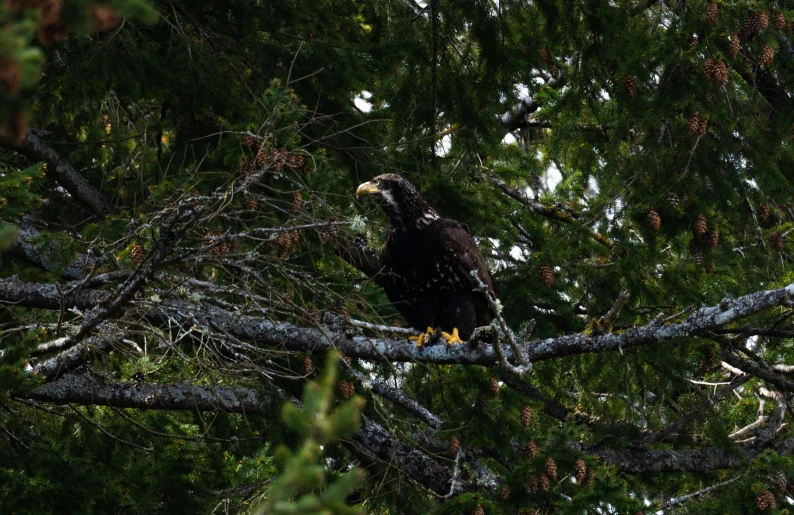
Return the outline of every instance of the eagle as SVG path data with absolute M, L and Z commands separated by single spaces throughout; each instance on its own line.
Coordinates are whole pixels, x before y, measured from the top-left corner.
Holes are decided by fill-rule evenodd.
M 382 174 L 358 186 L 355 196 L 368 195 L 384 210 L 389 222 L 389 230 L 379 258 L 380 272 L 375 281 L 384 287 L 388 298 L 414 329 L 428 332 L 416 338 L 421 346 L 439 328 L 449 344 L 470 339 L 475 328 L 490 324 L 492 315 L 486 295 L 494 295 L 494 284 L 485 260 L 465 224 L 454 220 L 443 218 L 426 202 L 412 184 L 397 174 Z

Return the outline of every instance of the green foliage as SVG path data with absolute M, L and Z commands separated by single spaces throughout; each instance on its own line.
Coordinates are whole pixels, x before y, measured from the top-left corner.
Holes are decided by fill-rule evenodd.
M 347 438 L 357 432 L 359 424 L 358 414 L 365 402 L 356 396 L 333 409 L 333 391 L 340 359 L 338 353 L 333 352 L 327 357 L 323 377 L 317 382 L 311 382 L 303 388 L 302 409 L 291 403 L 284 404 L 283 415 L 286 425 L 301 436 L 303 442 L 294 452 L 284 447 L 276 453 L 284 463 L 283 470 L 268 490 L 267 499 L 255 509 L 257 514 L 335 514 L 342 515 L 363 513 L 359 507 L 349 506 L 345 503 L 345 498 L 363 480 L 363 471 L 355 469 L 340 475 L 326 485 L 330 473 L 325 466 L 318 463 L 324 446 L 334 440 Z M 319 493 L 309 493 L 319 489 Z

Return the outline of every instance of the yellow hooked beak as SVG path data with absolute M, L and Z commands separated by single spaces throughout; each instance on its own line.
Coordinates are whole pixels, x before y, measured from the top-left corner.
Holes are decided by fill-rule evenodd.
M 376 184 L 372 182 L 365 182 L 358 186 L 356 193 L 356 199 L 362 194 L 368 195 L 377 192 L 378 188 Z

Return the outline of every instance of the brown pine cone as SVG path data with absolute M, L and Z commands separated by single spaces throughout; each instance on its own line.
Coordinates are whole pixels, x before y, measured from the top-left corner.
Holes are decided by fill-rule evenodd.
M 781 493 L 785 493 L 787 490 L 788 482 L 786 474 L 783 471 L 779 470 L 772 475 L 771 480 L 775 488 Z
M 741 42 L 738 34 L 733 33 L 731 37 L 729 48 L 729 56 L 733 59 L 737 56 L 741 48 Z
M 557 64 L 553 64 L 550 68 L 550 73 L 553 79 L 558 79 L 560 74 L 559 69 L 556 65 Z
M 534 476 L 532 476 L 529 481 L 528 486 L 528 490 L 532 493 L 536 493 L 540 487 L 540 482 L 538 478 Z
M 718 11 L 719 11 L 718 6 L 716 2 L 709 2 L 706 8 L 706 18 L 708 22 L 712 25 L 717 25 Z
M 690 118 L 687 123 L 687 127 L 689 135 L 694 135 L 699 133 L 700 129 L 700 118 L 699 113 L 695 112 Z
M 698 247 L 693 250 L 693 260 L 696 266 L 697 267 L 698 267 L 703 263 L 704 259 L 704 254 L 702 250 Z
M 784 241 L 783 236 L 779 231 L 774 231 L 770 233 L 768 238 L 770 243 L 775 250 L 779 252 L 783 250 Z
M 313 363 L 310 356 L 306 355 L 303 359 L 303 376 L 307 376 L 311 374 L 312 373 L 314 369 L 313 367 Z
M 131 249 L 130 255 L 134 266 L 137 267 L 141 265 L 145 257 L 143 248 L 139 244 L 134 244 Z
M 257 138 L 252 135 L 245 135 L 243 138 L 243 142 L 245 146 L 251 150 L 253 150 L 258 146 L 258 142 Z
M 586 477 L 587 471 L 587 467 L 585 462 L 581 457 L 575 462 L 574 469 L 574 476 L 576 479 L 577 483 L 581 484 L 583 479 Z
M 279 252 L 279 258 L 283 259 L 287 256 L 289 249 L 292 244 L 292 238 L 289 232 L 282 232 L 279 236 L 276 241 L 276 245 Z
M 524 457 L 527 459 L 534 459 L 537 455 L 538 450 L 536 444 L 533 440 L 529 440 L 525 446 L 523 452 Z
M 250 194 L 246 194 L 245 197 L 245 201 L 246 209 L 250 210 L 251 211 L 256 211 L 258 207 L 258 202 L 256 198 L 252 195 Z
M 520 418 L 521 424 L 524 429 L 528 428 L 531 422 L 532 418 L 532 412 L 531 408 L 528 404 L 524 404 L 522 408 Z
M 543 63 L 548 63 L 551 59 L 551 55 L 547 48 L 543 48 L 539 50 L 539 54 L 540 58 Z
M 704 215 L 700 214 L 697 218 L 694 226 L 695 234 L 698 236 L 702 236 L 707 230 L 708 226 L 707 221 Z
M 552 480 L 556 481 L 558 476 L 557 473 L 557 466 L 555 460 L 550 456 L 548 456 L 545 463 L 545 474 Z
M 777 13 L 776 17 L 775 18 L 775 25 L 776 29 L 780 30 L 784 29 L 787 25 L 787 22 L 784 14 L 782 13 Z
M 762 10 L 758 12 L 758 22 L 760 30 L 761 31 L 763 31 L 767 29 L 769 24 L 769 16 L 767 12 Z
M 345 380 L 343 380 L 339 385 L 338 389 L 339 395 L 343 400 L 348 400 L 353 396 L 355 392 L 355 388 L 353 384 Z
M 295 214 L 299 213 L 303 204 L 303 201 L 301 193 L 298 189 L 293 192 L 293 197 L 291 207 L 291 214 Z
M 648 226 L 652 232 L 658 232 L 660 228 L 661 224 L 661 220 L 659 214 L 655 209 L 651 209 L 648 213 L 647 217 L 648 221 Z
M 544 263 L 540 265 L 540 273 L 542 282 L 547 288 L 553 286 L 555 281 L 554 274 L 552 267 L 548 263 Z
M 300 241 L 300 233 L 298 230 L 294 230 L 289 232 L 290 237 L 293 245 L 298 244 Z
M 497 397 L 499 394 L 500 390 L 500 386 L 496 378 L 492 377 L 489 380 L 489 387 L 491 394 L 493 397 Z
M 637 86 L 635 78 L 630 75 L 626 80 L 624 84 L 625 91 L 630 99 L 635 98 L 637 91 Z
M 692 50 L 696 49 L 699 43 L 699 39 L 698 37 L 693 35 L 689 38 L 688 45 L 689 50 Z
M 500 496 L 502 500 L 507 501 L 511 496 L 512 492 L 512 488 L 508 485 L 506 484 L 501 488 L 500 492 Z
M 707 119 L 701 119 L 700 122 L 697 133 L 698 133 L 698 136 L 702 137 L 706 135 L 707 131 L 708 123 Z
M 759 510 L 763 511 L 767 509 L 776 509 L 776 500 L 774 495 L 770 490 L 765 490 L 758 494 L 757 499 L 757 506 Z
M 770 214 L 770 210 L 769 206 L 765 204 L 761 204 L 759 207 L 758 213 L 759 215 L 759 219 L 763 222 L 767 220 L 769 218 Z
M 477 504 L 473 510 L 472 509 L 471 515 L 485 515 L 484 509 L 483 509 L 481 505 Z
M 487 409 L 487 397 L 483 394 L 479 394 L 476 400 L 474 408 L 477 413 L 484 413 Z
M 457 454 L 460 449 L 460 441 L 456 436 L 452 436 L 450 439 L 447 451 L 448 455 L 453 457 L 457 455 Z
M 759 62 L 760 66 L 767 68 L 772 64 L 774 57 L 774 49 L 768 44 L 763 47 L 760 55 Z
M 542 474 L 540 478 L 540 489 L 544 492 L 548 492 L 550 489 L 550 482 L 549 478 L 546 474 Z

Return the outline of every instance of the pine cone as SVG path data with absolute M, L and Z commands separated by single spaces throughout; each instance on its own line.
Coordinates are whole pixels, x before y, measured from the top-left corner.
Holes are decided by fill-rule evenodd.
M 338 226 L 334 224 L 338 221 L 336 217 L 329 217 L 324 220 L 328 225 L 322 227 L 319 232 L 320 236 L 321 243 L 325 244 L 334 238 L 338 232 Z
M 302 196 L 299 190 L 295 190 L 293 193 L 293 197 L 291 207 L 291 213 L 296 214 L 300 212 L 303 202 Z
M 783 13 L 777 13 L 776 17 L 775 18 L 775 27 L 776 29 L 781 30 L 785 28 L 787 24 L 787 22 Z
M 364 251 L 368 251 L 368 240 L 366 235 L 362 233 L 357 233 L 354 238 L 355 243 L 358 248 Z
M 532 412 L 531 408 L 528 404 L 524 404 L 521 411 L 520 418 L 521 424 L 524 429 L 528 428 L 532 419 Z
M 719 239 L 719 232 L 715 231 L 711 231 L 708 235 L 707 238 L 707 242 L 708 244 L 711 249 L 715 249 L 717 246 Z
M 456 436 L 452 436 L 449 442 L 447 453 L 448 455 L 453 457 L 457 455 L 457 454 L 460 449 L 460 441 Z
M 689 38 L 688 45 L 689 50 L 693 50 L 697 48 L 699 41 L 698 37 L 693 35 Z
M 677 207 L 679 203 L 679 199 L 677 195 L 673 192 L 669 192 L 667 198 L 668 202 L 675 207 Z
M 311 374 L 312 373 L 314 369 L 313 367 L 313 363 L 310 356 L 306 355 L 303 359 L 303 376 L 307 376 Z
M 719 86 L 721 86 L 727 82 L 728 73 L 727 66 L 724 61 L 715 61 L 709 57 L 704 63 L 704 74 L 709 81 Z
M 690 118 L 687 123 L 687 127 L 689 135 L 694 135 L 699 133 L 700 129 L 700 120 L 699 113 L 695 112 Z
M 293 245 L 299 244 L 300 240 L 300 233 L 298 230 L 294 230 L 289 232 L 290 237 Z
M 560 72 L 558 67 L 554 63 L 550 68 L 550 73 L 553 79 L 558 79 L 559 77 Z
M 493 377 L 491 377 L 489 381 L 489 388 L 492 396 L 494 397 L 498 397 L 500 389 L 500 385 L 499 385 L 497 380 Z
M 547 48 L 543 48 L 539 50 L 539 54 L 540 58 L 543 63 L 548 63 L 551 59 L 551 55 Z
M 661 220 L 659 214 L 655 209 L 651 209 L 647 215 L 649 229 L 653 232 L 658 232 L 660 228 L 661 224 Z
M 586 477 L 587 471 L 587 467 L 585 462 L 581 457 L 575 462 L 574 469 L 574 476 L 578 484 L 581 484 L 583 479 Z
M 243 139 L 243 142 L 245 146 L 251 150 L 253 150 L 258 146 L 258 142 L 257 138 L 251 135 L 245 135 Z
M 694 227 L 695 233 L 697 236 L 701 236 L 706 233 L 708 226 L 707 220 L 703 214 L 699 214 L 697 218 Z
M 631 99 L 635 98 L 637 91 L 637 86 L 635 78 L 630 75 L 626 80 L 624 84 L 625 90 L 629 98 Z
M 729 47 L 729 56 L 733 59 L 737 56 L 739 52 L 741 47 L 741 42 L 738 34 L 733 33 L 731 36 Z
M 706 9 L 706 18 L 708 22 L 712 25 L 716 25 L 718 16 L 718 5 L 714 2 L 709 2 Z
M 508 485 L 504 485 L 501 489 L 500 492 L 500 496 L 502 500 L 507 501 L 511 496 L 512 492 L 512 488 Z
M 540 478 L 540 489 L 544 492 L 548 492 L 550 489 L 550 482 L 549 478 L 546 474 L 542 474 Z
M 540 265 L 540 274 L 542 283 L 548 288 L 552 286 L 555 282 L 553 269 L 549 264 L 545 263 Z
M 711 368 L 714 364 L 715 358 L 715 353 L 714 349 L 710 347 L 706 351 L 702 358 L 698 361 L 697 365 L 701 375 L 705 375 Z
M 537 455 L 537 450 L 538 452 L 537 446 L 533 440 L 529 440 L 525 446 L 523 452 L 523 454 L 526 459 L 534 459 Z
M 773 493 L 768 490 L 763 490 L 757 497 L 757 506 L 759 510 L 763 511 L 767 509 L 776 509 L 776 500 Z
M 481 505 L 477 504 L 473 510 L 472 509 L 471 515 L 485 515 L 484 509 L 483 509 Z
M 783 243 L 784 245 L 783 235 L 778 231 L 774 231 L 770 233 L 768 238 L 770 243 L 775 250 L 779 252 L 783 251 Z
M 287 256 L 289 249 L 292 244 L 292 238 L 289 232 L 282 232 L 279 236 L 276 241 L 276 245 L 278 249 L 279 254 L 279 258 L 283 259 Z
M 550 455 L 546 460 L 545 465 L 545 475 L 548 476 L 552 480 L 556 481 L 558 476 L 557 473 L 557 467 L 556 463 Z
M 693 254 L 693 260 L 696 266 L 697 267 L 698 267 L 703 263 L 704 259 L 704 254 L 702 250 L 699 247 L 694 249 Z
M 774 57 L 774 49 L 768 44 L 763 47 L 760 55 L 759 62 L 760 66 L 767 68 L 772 64 Z
M 741 39 L 747 41 L 751 41 L 760 34 L 761 31 L 765 29 L 768 24 L 768 16 L 764 12 L 763 18 L 759 12 L 750 10 L 745 18 L 741 31 Z
M 774 486 L 781 494 L 786 493 L 788 484 L 787 476 L 783 471 L 779 470 L 772 475 L 771 480 Z
M 484 413 L 487 409 L 487 399 L 484 394 L 480 394 L 476 399 L 474 408 L 476 413 Z
M 701 119 L 698 129 L 698 136 L 702 137 L 706 135 L 708 126 L 707 123 L 707 119 Z
M 531 493 L 536 493 L 540 487 L 540 482 L 538 478 L 534 476 L 532 476 L 529 481 L 529 483 L 528 488 Z
M 130 255 L 134 266 L 137 267 L 141 265 L 145 257 L 143 248 L 139 244 L 134 244 L 131 249 Z
M 770 214 L 770 210 L 769 206 L 765 204 L 761 204 L 758 211 L 759 219 L 763 222 L 767 220 L 769 218 Z
M 769 22 L 769 16 L 767 12 L 762 10 L 763 11 L 759 11 L 758 16 L 758 21 L 759 27 L 762 32 L 768 28 Z
M 355 392 L 355 388 L 353 384 L 343 379 L 339 385 L 338 389 L 339 395 L 343 400 L 348 400 L 353 396 Z
M 245 201 L 246 209 L 250 210 L 251 211 L 256 211 L 258 207 L 258 202 L 256 198 L 252 195 L 250 194 L 246 194 L 245 197 Z

